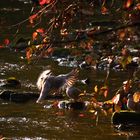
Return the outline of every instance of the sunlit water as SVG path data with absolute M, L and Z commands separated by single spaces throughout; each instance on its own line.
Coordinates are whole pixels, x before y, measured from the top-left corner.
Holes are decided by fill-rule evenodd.
M 82 110 L 78 111 L 61 109 L 55 108 L 44 108 L 44 104 L 51 104 L 55 101 L 47 101 L 42 105 L 36 104 L 34 100 L 27 103 L 21 104 L 0 100 L 0 137 L 5 137 L 11 140 L 34 140 L 57 139 L 69 139 L 73 140 L 78 139 L 113 140 L 139 140 L 140 138 L 139 130 L 129 131 L 116 131 L 113 127 L 111 123 L 111 115 L 105 116 L 99 112 L 98 120 L 94 115 L 86 110 Z M 36 81 L 39 74 L 46 66 L 51 65 L 51 69 L 56 75 L 61 73 L 65 73 L 70 72 L 71 68 L 57 66 L 57 62 L 47 59 L 45 59 L 30 65 L 27 65 L 27 61 L 24 59 L 25 55 L 24 53 L 16 52 L 17 53 L 7 50 L 0 50 L 0 79 L 6 79 L 9 77 L 15 77 L 20 80 L 21 84 L 22 84 L 21 89 L 13 89 L 17 91 L 27 91 L 38 92 L 36 85 Z M 104 78 L 106 74 L 105 72 L 98 72 L 94 70 L 81 70 L 79 78 L 82 79 L 86 78 L 90 78 L 93 84 L 89 87 L 85 85 L 79 85 L 80 88 L 89 92 L 92 92 L 95 85 L 103 83 Z M 114 95 L 112 95 L 127 77 L 124 73 L 118 72 L 119 73 L 111 72 L 110 84 L 111 88 L 110 93 L 107 99 L 109 99 Z M 1 7 L 0 11 L 8 15 L 10 11 L 12 16 L 18 11 L 20 11 L 23 19 L 26 15 L 23 9 L 29 9 L 25 12 L 29 12 L 30 6 L 28 2 L 23 0 L 19 3 L 23 6 L 22 7 L 11 5 L 11 7 L 4 5 L 6 7 Z M 8 17 L 6 21 L 11 21 Z M 3 34 L 4 39 L 7 35 Z M 2 19 L 6 20 L 4 15 Z M 10 24 L 14 24 L 12 20 Z M 16 19 L 15 22 L 19 20 L 20 19 Z M 101 98 L 100 100 L 106 100 Z M 9 23 L 6 24 L 9 25 Z

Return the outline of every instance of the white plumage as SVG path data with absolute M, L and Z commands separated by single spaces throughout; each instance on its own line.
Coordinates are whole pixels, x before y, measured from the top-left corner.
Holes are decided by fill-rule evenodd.
M 41 91 L 40 94 L 40 95 L 37 101 L 36 102 L 38 103 L 42 101 L 48 94 L 50 94 L 51 91 L 54 90 L 57 92 L 55 93 L 60 93 L 61 90 L 71 86 L 77 81 L 78 73 L 79 73 L 78 69 L 73 69 L 70 73 L 66 74 L 62 74 L 57 76 L 52 75 L 52 74 L 51 70 L 46 70 L 42 72 L 37 81 L 37 86 L 40 91 Z

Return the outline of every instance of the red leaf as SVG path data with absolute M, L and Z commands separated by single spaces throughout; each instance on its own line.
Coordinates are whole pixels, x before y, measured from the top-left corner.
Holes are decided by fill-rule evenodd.
M 39 0 L 39 4 L 42 6 L 46 4 L 52 3 L 50 2 L 53 0 Z
M 35 14 L 29 17 L 29 22 L 32 24 L 37 17 L 37 14 Z
M 39 0 L 39 3 L 42 7 L 42 5 L 46 4 L 46 0 Z
M 79 113 L 79 117 L 85 117 L 85 115 L 81 113 L 80 115 Z
M 44 29 L 43 28 L 39 28 L 35 30 L 37 31 L 36 32 L 40 33 L 44 33 Z
M 0 44 L 0 49 L 5 47 L 1 45 Z
M 10 44 L 10 40 L 9 39 L 5 39 L 4 41 L 4 45 L 6 45 L 6 46 Z

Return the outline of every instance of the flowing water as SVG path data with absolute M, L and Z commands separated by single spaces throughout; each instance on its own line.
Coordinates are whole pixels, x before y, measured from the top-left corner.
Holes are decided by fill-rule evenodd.
M 0 139 L 5 136 L 5 139 L 16 140 L 29 140 L 62 139 L 72 139 L 70 140 L 79 139 L 83 139 L 110 140 L 139 140 L 140 138 L 139 131 L 116 131 L 113 127 L 111 123 L 111 115 L 105 116 L 99 112 L 98 121 L 94 115 L 86 110 L 69 110 L 54 108 L 44 108 L 43 105 L 36 104 L 34 100 L 26 103 L 16 103 L 4 100 L 0 100 Z M 25 54 L 21 52 L 14 52 L 3 48 L 0 52 L 0 79 L 6 79 L 9 77 L 15 77 L 20 80 L 21 84 L 21 89 L 13 89 L 21 92 L 38 92 L 36 85 L 36 81 L 39 73 L 49 65 L 55 74 L 65 73 L 70 72 L 71 68 L 62 67 L 58 66 L 56 62 L 52 60 L 48 59 L 38 60 L 40 61 L 33 64 L 27 65 L 25 58 L 24 60 Z M 11 24 L 15 24 L 20 21 L 28 17 L 30 10 L 31 6 L 28 0 L 12 1 L 9 6 L 8 1 L 1 0 L 0 3 L 1 23 L 0 30 L 4 25 L 8 26 Z M 92 86 L 80 85 L 79 87 L 89 92 L 93 91 L 93 87 L 97 84 L 101 84 L 106 74 L 105 72 L 100 72 L 93 70 L 81 70 L 79 78 L 82 79 L 86 78 L 90 78 L 92 82 Z M 115 92 L 116 90 L 127 77 L 128 76 L 121 72 L 116 73 L 112 71 L 110 81 L 111 90 L 108 99 L 112 97 L 111 93 Z M 1 32 L 2 39 L 7 37 L 14 33 L 12 29 L 10 31 L 6 29 L 4 33 L 4 29 Z M 50 104 L 55 101 L 45 101 L 45 104 Z M 101 98 L 100 100 L 106 100 Z M 21 15 L 21 17 L 16 15 Z

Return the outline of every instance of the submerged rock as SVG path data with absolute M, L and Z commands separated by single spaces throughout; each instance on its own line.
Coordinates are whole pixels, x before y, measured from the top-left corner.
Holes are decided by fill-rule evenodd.
M 9 101 L 17 103 L 24 103 L 29 101 L 33 101 L 38 99 L 39 95 L 38 93 L 28 92 L 22 92 L 24 93 L 20 92 L 16 92 L 9 90 L 3 90 L 5 91 L 1 91 L 0 95 L 0 99 Z M 46 98 L 46 100 L 59 99 L 64 99 L 64 97 L 61 93 L 60 95 L 50 95 L 46 96 L 45 100 Z
M 63 109 L 71 109 L 78 110 L 82 110 L 86 108 L 86 106 L 85 102 L 79 102 L 81 101 L 74 102 L 66 100 L 62 100 L 64 101 L 59 101 L 58 104 L 58 108 Z
M 111 121 L 113 125 L 140 125 L 140 113 L 138 112 L 136 112 L 132 111 L 134 112 L 130 111 L 123 111 L 119 112 L 115 112 L 112 116 Z
M 5 91 L 1 91 L 0 94 L 0 99 L 6 100 L 10 100 L 11 95 L 15 92 L 8 90 L 3 90 Z
M 14 77 L 9 77 L 8 79 L 0 80 L 0 87 L 9 88 L 20 88 L 21 86 L 21 84 L 19 80 L 18 80 Z

